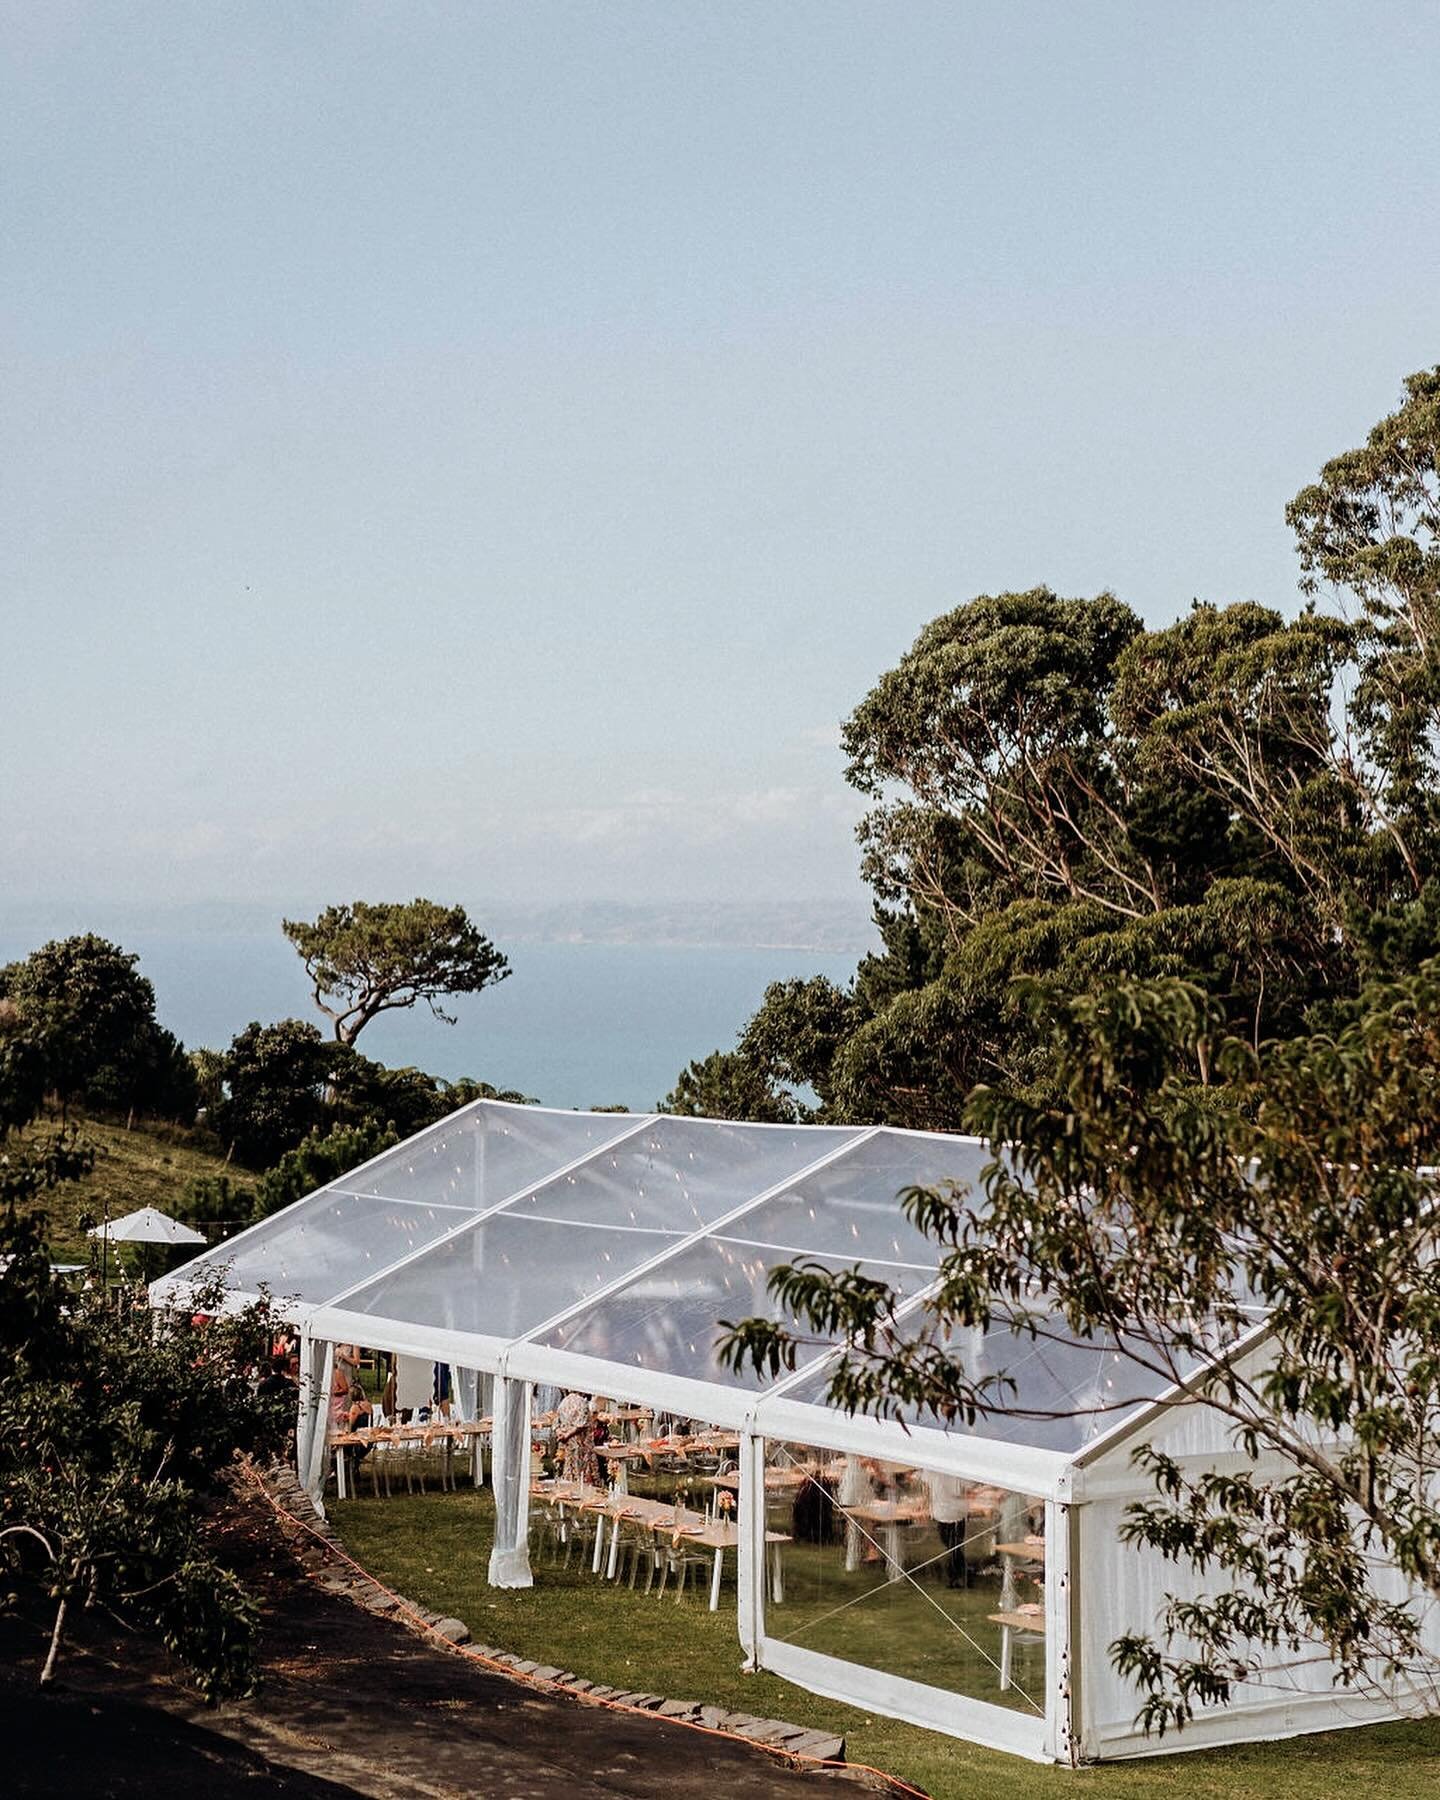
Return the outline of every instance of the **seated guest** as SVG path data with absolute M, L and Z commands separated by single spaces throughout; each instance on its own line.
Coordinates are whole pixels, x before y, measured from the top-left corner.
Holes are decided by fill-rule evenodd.
M 345 1419 L 346 1429 L 352 1431 L 371 1425 L 372 1413 L 371 1404 L 362 1387 L 358 1381 L 352 1381 L 349 1388 Z

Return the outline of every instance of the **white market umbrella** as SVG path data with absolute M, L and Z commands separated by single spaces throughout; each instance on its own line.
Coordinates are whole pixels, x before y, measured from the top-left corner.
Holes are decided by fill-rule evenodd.
M 87 1234 L 92 1238 L 105 1238 L 111 1241 L 178 1244 L 206 1242 L 203 1235 L 150 1205 L 91 1228 Z

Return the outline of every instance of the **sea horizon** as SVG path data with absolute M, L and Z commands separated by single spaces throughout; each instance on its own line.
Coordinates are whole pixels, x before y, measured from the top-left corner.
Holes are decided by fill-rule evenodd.
M 621 1106 L 648 1111 L 669 1092 L 686 1063 L 733 1044 L 772 980 L 823 975 L 843 985 L 875 938 L 855 931 L 849 946 L 809 942 L 734 942 L 717 936 L 717 922 L 738 933 L 757 925 L 763 909 L 677 902 L 568 909 L 571 936 L 529 935 L 513 929 L 519 908 L 474 908 L 471 915 L 509 957 L 512 975 L 486 992 L 444 1003 L 456 1025 L 436 1020 L 425 1005 L 384 1014 L 365 1030 L 357 1047 L 389 1066 L 415 1066 L 451 1081 L 467 1075 L 559 1108 Z M 0 964 L 19 959 L 48 939 L 92 930 L 138 955 L 140 971 L 155 985 L 158 1020 L 189 1048 L 222 1049 L 253 1020 L 307 1019 L 328 1036 L 331 1024 L 317 1009 L 300 960 L 280 930 L 280 915 L 266 905 L 207 903 L 150 907 L 137 903 L 47 905 L 36 902 L 0 911 Z M 536 907 L 530 917 L 531 932 L 556 931 L 567 910 Z M 689 908 L 698 941 L 678 941 L 658 935 L 668 919 L 672 931 Z M 615 934 L 647 927 L 658 934 L 647 941 Z M 807 910 L 810 922 L 825 922 L 823 905 Z M 764 909 L 777 924 L 782 908 Z

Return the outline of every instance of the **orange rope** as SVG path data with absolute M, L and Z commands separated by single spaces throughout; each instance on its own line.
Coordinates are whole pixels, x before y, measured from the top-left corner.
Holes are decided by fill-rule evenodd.
M 928 1794 L 884 1770 L 865 1765 L 815 1757 L 680 1717 L 673 1717 L 588 1693 L 581 1693 L 561 1683 L 522 1672 L 483 1653 L 473 1645 L 458 1645 L 439 1635 L 434 1626 L 421 1615 L 407 1599 L 384 1584 L 341 1547 L 323 1536 L 307 1521 L 293 1514 L 272 1494 L 247 1457 L 238 1459 L 245 1476 L 279 1515 L 310 1535 L 329 1553 L 338 1557 L 396 1603 L 398 1609 L 443 1647 L 507 1677 L 552 1692 L 653 1721 L 658 1718 L 702 1734 L 726 1739 L 767 1752 L 780 1759 L 831 1769 L 848 1769 L 880 1777 L 901 1793 L 922 1800 L 932 1800 Z

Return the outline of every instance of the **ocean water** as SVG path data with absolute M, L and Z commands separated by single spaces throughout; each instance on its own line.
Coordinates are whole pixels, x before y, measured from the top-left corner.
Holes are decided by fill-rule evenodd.
M 732 1044 L 771 980 L 822 973 L 843 984 L 859 961 L 855 952 L 537 942 L 501 943 L 514 972 L 496 987 L 445 1006 L 458 1017 L 454 1027 L 433 1019 L 427 1006 L 384 1014 L 363 1031 L 358 1048 L 390 1066 L 413 1064 L 450 1080 L 466 1074 L 561 1107 L 620 1105 L 646 1111 L 668 1092 L 686 1062 Z M 107 931 L 104 920 L 92 927 L 134 951 L 156 991 L 158 1016 L 188 1047 L 224 1048 L 248 1022 L 307 1017 L 328 1032 L 330 1024 L 316 1012 L 300 961 L 278 931 Z M 0 928 L 0 962 L 25 955 L 45 936 L 70 929 L 69 921 L 39 935 Z

